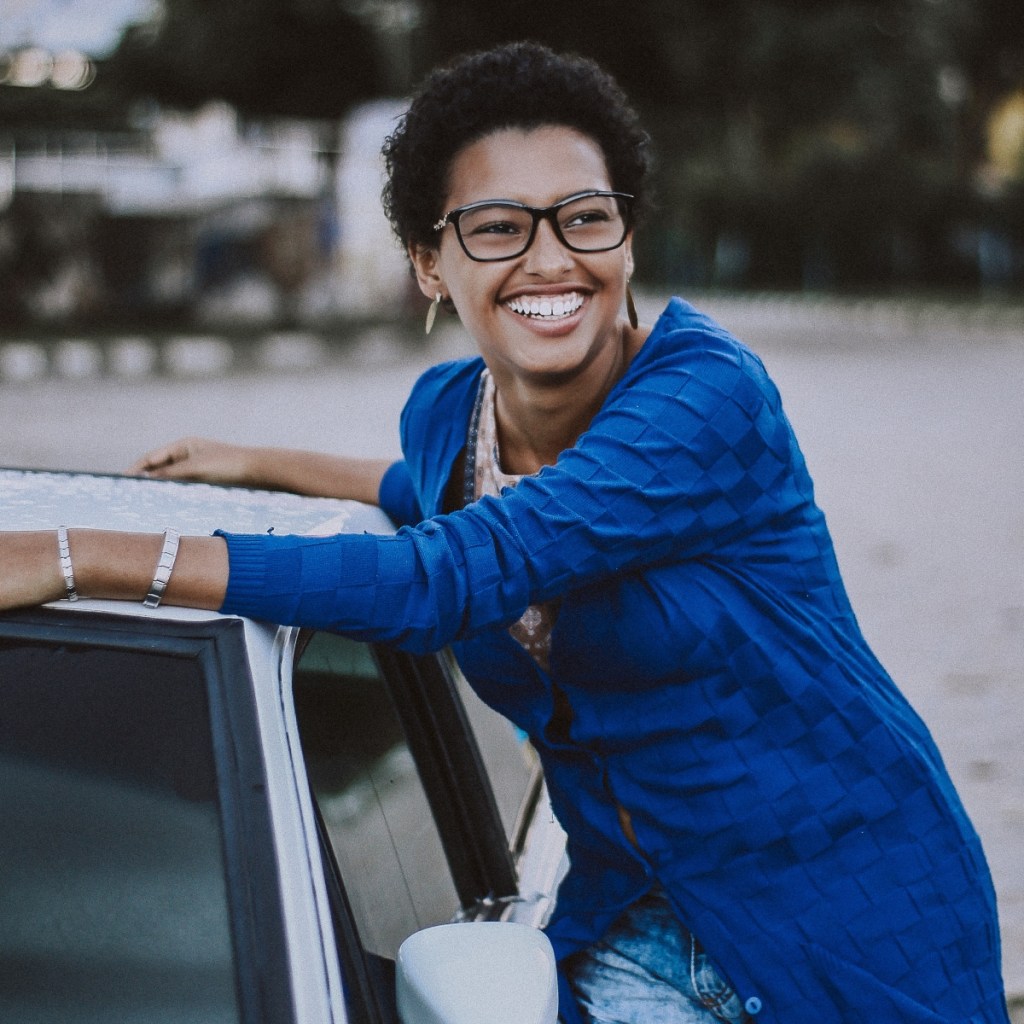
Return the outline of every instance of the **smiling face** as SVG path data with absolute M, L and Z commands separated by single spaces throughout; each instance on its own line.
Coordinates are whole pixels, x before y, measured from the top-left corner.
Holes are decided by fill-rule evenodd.
M 550 222 L 540 222 L 530 249 L 516 258 L 495 262 L 475 262 L 462 250 L 452 225 L 443 228 L 437 248 L 412 250 L 411 255 L 422 292 L 432 300 L 438 292 L 451 298 L 501 388 L 503 382 L 557 383 L 590 371 L 597 379 L 620 358 L 625 325 L 618 319 L 626 284 L 633 267 L 630 236 L 615 250 L 593 253 L 572 252 L 559 241 Z M 546 126 L 529 130 L 505 129 L 491 133 L 462 149 L 452 162 L 444 211 L 489 199 L 511 200 L 535 207 L 547 207 L 581 192 L 612 189 L 604 156 L 594 139 L 566 126 Z

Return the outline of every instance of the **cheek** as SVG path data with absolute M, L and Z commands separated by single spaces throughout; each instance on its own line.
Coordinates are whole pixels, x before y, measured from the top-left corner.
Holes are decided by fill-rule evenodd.
M 452 300 L 464 319 L 478 316 L 490 309 L 496 302 L 504 277 L 491 271 L 483 264 L 468 266 L 462 266 L 457 269 L 452 269 L 445 279 Z

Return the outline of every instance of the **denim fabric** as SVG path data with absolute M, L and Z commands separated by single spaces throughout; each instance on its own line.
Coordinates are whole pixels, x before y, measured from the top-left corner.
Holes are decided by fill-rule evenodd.
M 624 911 L 600 941 L 567 960 L 565 971 L 587 1024 L 738 1024 L 751 1020 L 737 994 L 711 963 L 698 942 L 676 916 L 662 890 L 657 887 Z

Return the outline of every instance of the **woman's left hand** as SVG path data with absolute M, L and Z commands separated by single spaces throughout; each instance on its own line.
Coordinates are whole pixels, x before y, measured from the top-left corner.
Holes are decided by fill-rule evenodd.
M 226 443 L 210 439 L 190 436 L 152 450 L 140 457 L 127 471 L 129 475 L 134 475 L 232 485 L 259 486 L 264 484 L 256 469 L 260 450 L 253 447 Z

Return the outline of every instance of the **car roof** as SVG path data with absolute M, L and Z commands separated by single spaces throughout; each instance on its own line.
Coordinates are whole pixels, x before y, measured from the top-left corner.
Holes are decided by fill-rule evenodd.
M 394 532 L 387 518 L 379 509 L 352 501 L 232 487 L 116 475 L 0 468 L 0 530 L 53 529 L 60 525 L 139 532 L 159 532 L 170 526 L 184 534 L 207 535 L 218 529 L 242 533 Z
M 394 533 L 394 527 L 381 509 L 358 502 L 224 486 L 104 474 L 0 468 L 0 530 L 55 529 L 59 526 L 157 533 L 170 526 L 184 535 L 208 535 L 218 529 L 239 533 L 310 534 L 323 535 L 345 532 Z M 137 615 L 143 610 L 137 602 L 84 601 L 71 605 L 61 601 L 61 607 L 82 610 L 91 608 Z M 156 613 L 165 618 L 208 618 L 212 613 L 161 606 Z

